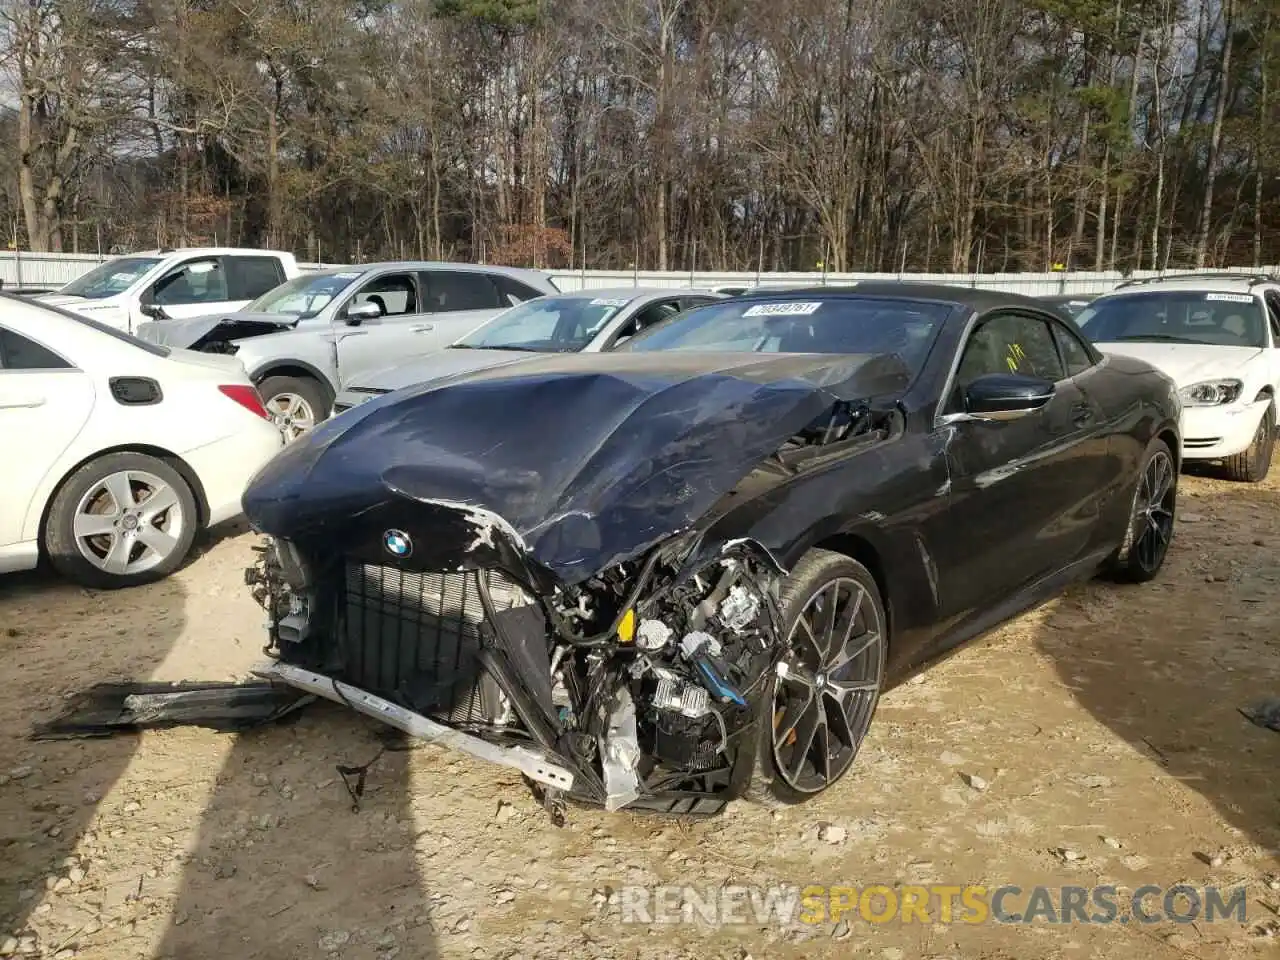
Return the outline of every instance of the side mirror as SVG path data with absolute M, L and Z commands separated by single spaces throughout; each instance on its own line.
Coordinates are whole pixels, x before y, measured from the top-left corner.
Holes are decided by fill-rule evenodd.
M 970 418 L 995 421 L 1007 421 L 1019 419 L 1042 409 L 1053 397 L 1056 385 L 1051 381 L 1017 374 L 990 374 L 978 378 L 969 384 L 964 395 L 965 412 Z
M 366 302 L 352 305 L 345 311 L 344 320 L 348 325 L 357 326 L 366 320 L 376 319 L 382 315 L 381 309 L 376 303 Z
M 142 314 L 154 320 L 160 320 L 168 318 L 162 307 L 152 302 L 148 301 L 140 304 L 139 309 Z

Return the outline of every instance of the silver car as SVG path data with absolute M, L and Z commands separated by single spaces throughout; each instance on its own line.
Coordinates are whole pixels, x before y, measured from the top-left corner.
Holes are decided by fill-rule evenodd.
M 338 391 L 354 377 L 386 366 L 390 361 L 436 351 L 517 303 L 559 292 L 545 272 L 497 266 L 420 262 L 387 262 L 336 268 L 306 273 L 272 289 L 241 310 L 185 319 L 162 319 L 140 325 L 137 335 L 157 344 L 234 355 L 241 360 L 287 439 L 293 439 L 327 417 Z
M 336 414 L 392 390 L 460 374 L 520 361 L 532 353 L 559 352 L 595 352 L 611 350 L 639 332 L 682 311 L 723 297 L 708 290 L 629 287 L 587 290 L 541 297 L 510 309 L 439 351 L 353 378 L 338 396 L 332 413 Z

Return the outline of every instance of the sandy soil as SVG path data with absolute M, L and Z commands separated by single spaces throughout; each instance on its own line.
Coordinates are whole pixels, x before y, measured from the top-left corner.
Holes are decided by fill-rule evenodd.
M 775 812 L 739 804 L 718 820 L 684 823 L 572 809 L 567 827 L 556 830 L 513 775 L 430 746 L 386 753 L 370 771 L 364 804 L 354 813 L 335 765 L 364 763 L 380 749 L 375 726 L 328 704 L 307 709 L 296 722 L 237 737 L 190 729 L 95 741 L 34 743 L 25 739 L 32 721 L 56 713 L 66 695 L 103 679 L 222 679 L 243 673 L 259 656 L 262 617 L 241 583 L 254 538 L 245 532 L 224 537 L 170 581 L 125 593 L 91 593 L 34 574 L 0 580 L 0 949 L 56 958 L 238 958 L 619 957 L 1142 958 L 1266 956 L 1280 941 L 1259 934 L 1280 908 L 1280 893 L 1266 882 L 1280 865 L 1279 734 L 1249 724 L 1236 710 L 1279 691 L 1280 477 L 1255 488 L 1187 476 L 1173 553 L 1161 579 L 1142 588 L 1088 584 L 957 653 L 887 693 L 857 769 L 816 802 Z M 916 884 L 1250 885 L 1246 922 L 1085 925 L 864 922 L 792 926 L 625 925 L 608 895 L 628 883 Z

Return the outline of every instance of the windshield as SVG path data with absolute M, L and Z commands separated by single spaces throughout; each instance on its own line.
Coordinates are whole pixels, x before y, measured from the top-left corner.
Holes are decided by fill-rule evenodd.
M 141 349 L 154 356 L 167 357 L 171 354 L 170 348 L 145 341 L 133 335 L 71 311 L 25 297 L 0 292 L 0 299 L 7 300 L 51 312 Z
M 1168 342 L 1255 347 L 1265 347 L 1266 322 L 1262 307 L 1253 295 L 1237 293 L 1165 290 L 1146 293 L 1120 294 L 1095 300 L 1077 316 L 1077 323 L 1094 343 L 1128 341 Z
M 141 257 L 125 257 L 106 262 L 60 288 L 56 293 L 90 299 L 101 299 L 126 291 L 143 275 L 163 261 L 159 258 Z
M 682 351 L 849 354 L 897 354 L 915 374 L 923 363 L 935 335 L 953 308 L 946 304 L 871 297 L 820 297 L 813 299 L 727 301 L 690 310 L 640 334 L 619 349 L 635 351 Z
M 242 309 L 245 312 L 288 315 L 303 318 L 314 316 L 362 275 L 362 271 L 347 271 L 338 273 L 322 274 L 303 274 L 270 290 Z
M 632 297 L 547 296 L 527 301 L 506 311 L 454 344 L 455 348 L 494 349 L 514 349 L 538 352 L 575 352 L 584 349 L 618 311 L 627 305 Z

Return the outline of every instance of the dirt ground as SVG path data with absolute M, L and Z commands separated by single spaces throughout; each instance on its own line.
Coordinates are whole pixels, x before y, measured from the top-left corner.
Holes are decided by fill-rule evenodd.
M 366 763 L 379 749 L 376 726 L 328 704 L 308 708 L 295 722 L 236 737 L 191 728 L 97 741 L 35 743 L 25 739 L 32 721 L 55 714 L 66 695 L 105 679 L 222 679 L 241 675 L 259 658 L 263 617 L 241 582 L 254 536 L 232 532 L 169 581 L 133 591 L 94 594 L 35 574 L 0 579 L 0 953 L 63 958 L 217 958 L 645 957 L 1130 958 L 1267 956 L 1280 941 L 1262 934 L 1278 914 L 1280 862 L 1280 734 L 1249 724 L 1237 709 L 1279 692 L 1280 472 L 1255 487 L 1184 476 L 1174 548 L 1160 580 L 1138 588 L 1089 583 L 926 670 L 885 695 L 857 769 L 815 802 L 775 812 L 737 803 L 721 818 L 693 823 L 571 809 L 567 827 L 554 828 L 513 774 L 431 746 L 386 753 L 370 771 L 363 803 L 355 813 L 335 766 Z M 1247 921 L 1092 925 L 854 922 L 792 925 L 623 924 L 615 892 L 626 884 L 922 884 L 988 885 L 1248 885 Z

